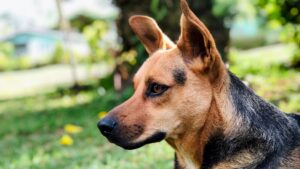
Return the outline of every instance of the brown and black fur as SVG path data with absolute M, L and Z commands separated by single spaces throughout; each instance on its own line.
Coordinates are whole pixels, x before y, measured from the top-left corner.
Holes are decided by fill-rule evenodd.
M 136 74 L 133 81 L 135 91 L 132 97 L 109 112 L 105 118 L 98 122 L 98 126 L 101 132 L 111 142 L 126 149 L 135 149 L 148 144 L 165 140 L 175 151 L 175 169 L 300 169 L 300 115 L 293 114 L 287 115 L 271 104 L 265 101 L 257 95 L 226 68 L 217 49 L 213 38 L 206 26 L 199 20 L 189 8 L 186 0 L 181 0 L 181 8 L 183 13 L 181 19 L 181 34 L 176 44 L 165 35 L 151 17 L 137 15 L 131 17 L 129 23 L 132 28 L 145 47 L 150 56 L 141 67 Z
M 243 123 L 239 126 L 237 126 L 236 130 L 229 135 L 224 135 L 222 132 L 216 133 L 212 136 L 205 147 L 204 156 L 205 157 L 202 164 L 202 168 L 212 168 L 214 164 L 227 160 L 243 151 L 247 151 L 254 156 L 255 160 L 254 162 L 242 167 L 244 168 L 276 168 L 280 167 L 287 168 L 299 168 L 299 161 L 294 161 L 289 159 L 292 153 L 297 153 L 295 160 L 300 157 L 299 150 L 300 142 L 299 127 L 296 122 L 295 118 L 299 120 L 300 115 L 292 115 L 294 118 L 289 117 L 272 105 L 266 102 L 258 96 L 250 89 L 243 84 L 236 76 L 229 72 L 230 78 L 230 92 L 237 115 L 243 119 Z M 233 159 L 232 163 L 239 163 L 239 161 L 234 161 Z

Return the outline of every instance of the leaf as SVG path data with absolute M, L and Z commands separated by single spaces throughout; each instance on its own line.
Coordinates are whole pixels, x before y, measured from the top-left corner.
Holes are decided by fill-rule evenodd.
M 60 140 L 60 144 L 65 146 L 69 146 L 73 144 L 74 142 L 72 138 L 68 135 L 63 135 Z
M 83 130 L 82 127 L 71 124 L 68 124 L 64 126 L 64 128 L 65 132 L 74 134 L 77 133 L 81 132 Z
M 106 111 L 102 111 L 98 113 L 99 120 L 100 119 L 102 119 L 106 116 L 107 112 Z

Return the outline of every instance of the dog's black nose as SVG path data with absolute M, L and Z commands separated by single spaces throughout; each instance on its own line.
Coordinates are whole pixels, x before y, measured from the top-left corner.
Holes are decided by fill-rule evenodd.
M 114 119 L 110 118 L 106 117 L 108 118 L 105 118 L 101 120 L 97 123 L 97 125 L 100 131 L 103 135 L 107 137 L 110 136 L 117 123 L 116 122 Z

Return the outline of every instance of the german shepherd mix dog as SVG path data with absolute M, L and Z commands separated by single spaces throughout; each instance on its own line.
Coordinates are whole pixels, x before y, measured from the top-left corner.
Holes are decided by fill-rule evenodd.
M 164 140 L 176 150 L 175 163 L 175 169 L 273 169 L 300 169 L 300 115 L 286 115 L 271 104 L 266 102 L 240 81 L 237 77 L 227 70 L 216 47 L 214 40 L 208 29 L 195 15 L 190 9 L 186 0 L 181 0 L 182 15 L 181 20 L 181 34 L 177 43 L 172 42 L 160 29 L 152 18 L 145 16 L 132 16 L 129 21 L 131 27 L 143 44 L 150 56 L 138 71 L 133 80 L 135 92 L 132 97 L 109 112 L 107 116 L 98 122 L 98 126 L 102 134 L 111 142 L 125 149 L 135 149 L 150 143 L 158 142 Z

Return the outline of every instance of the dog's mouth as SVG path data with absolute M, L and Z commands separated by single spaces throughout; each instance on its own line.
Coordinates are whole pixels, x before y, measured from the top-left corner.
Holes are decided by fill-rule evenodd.
M 137 123 L 129 125 L 124 125 L 120 124 L 116 118 L 110 117 L 108 117 L 108 116 L 98 122 L 97 125 L 102 135 L 104 135 L 110 142 L 115 144 L 127 150 L 136 149 L 145 145 L 148 144 L 161 141 L 166 138 L 166 132 L 163 132 L 159 130 L 153 130 L 151 131 L 152 135 L 143 137 L 143 136 L 145 132 L 145 126 L 141 123 Z
M 131 150 L 139 148 L 147 144 L 156 143 L 154 142 L 159 142 L 165 139 L 166 135 L 166 133 L 160 131 L 155 133 L 154 134 L 142 141 L 136 142 L 132 142 L 125 140 L 124 140 L 121 138 L 111 137 L 107 137 L 107 138 L 110 142 L 115 144 L 127 150 Z

